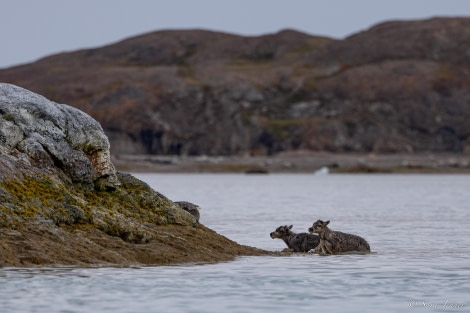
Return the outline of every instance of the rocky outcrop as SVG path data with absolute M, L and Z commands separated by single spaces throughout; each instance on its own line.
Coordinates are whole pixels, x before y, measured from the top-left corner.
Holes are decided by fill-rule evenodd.
M 50 101 L 43 97 L 13 85 L 0 84 L 0 266 L 71 265 L 98 265 L 163 264 L 181 262 L 197 262 L 225 260 L 241 254 L 247 255 L 265 253 L 256 249 L 239 245 L 201 225 L 191 214 L 131 175 L 117 172 L 109 158 L 109 142 L 98 122 L 77 109 Z
M 75 184 L 79 183 L 85 187 L 91 187 L 114 189 L 119 185 L 116 175 L 116 171 L 110 160 L 110 146 L 107 138 L 98 122 L 79 110 L 69 106 L 52 102 L 39 95 L 10 84 L 0 84 L 0 151 L 2 155 L 7 155 L 40 168 L 53 172 Z
M 294 150 L 365 153 L 470 152 L 470 133 L 468 104 L 470 100 L 470 53 L 467 47 L 470 39 L 470 18 L 435 18 L 427 20 L 383 23 L 342 40 L 311 36 L 290 30 L 258 37 L 246 37 L 200 30 L 182 31 L 160 31 L 132 38 L 104 47 L 54 55 L 33 63 L 0 71 L 0 80 L 17 84 L 83 110 L 100 122 L 111 141 L 113 154 L 240 155 L 263 155 Z

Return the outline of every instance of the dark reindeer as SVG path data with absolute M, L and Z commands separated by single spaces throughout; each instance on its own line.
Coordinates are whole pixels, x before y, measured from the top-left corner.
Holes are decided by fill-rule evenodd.
M 275 231 L 270 233 L 270 237 L 273 239 L 277 238 L 281 239 L 285 242 L 288 247 L 288 251 L 297 252 L 307 252 L 314 248 L 318 245 L 320 241 L 319 236 L 306 233 L 295 233 L 291 230 L 294 225 L 286 226 L 279 226 Z

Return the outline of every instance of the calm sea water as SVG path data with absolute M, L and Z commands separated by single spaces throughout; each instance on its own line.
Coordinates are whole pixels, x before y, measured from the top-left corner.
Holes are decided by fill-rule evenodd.
M 279 225 L 292 224 L 296 232 L 304 232 L 317 219 L 330 219 L 330 228 L 360 235 L 369 241 L 373 253 L 366 255 L 323 256 L 302 254 L 285 257 L 243 257 L 231 262 L 217 264 L 138 268 L 112 268 L 90 269 L 76 268 L 0 269 L 0 312 L 262 312 L 412 312 L 470 312 L 470 175 L 324 175 L 300 174 L 244 175 L 238 174 L 138 174 L 137 176 L 171 199 L 191 201 L 202 206 L 201 223 L 240 243 L 274 251 L 285 249 L 282 240 L 269 238 L 269 233 Z

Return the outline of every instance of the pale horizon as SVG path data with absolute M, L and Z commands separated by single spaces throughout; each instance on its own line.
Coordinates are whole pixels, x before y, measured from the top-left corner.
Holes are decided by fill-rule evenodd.
M 0 69 L 32 62 L 50 55 L 89 48 L 95 48 L 154 31 L 190 29 L 200 29 L 246 36 L 256 36 L 274 33 L 286 29 L 290 29 L 316 36 L 322 36 L 339 39 L 367 29 L 379 23 L 395 20 L 413 20 L 440 17 L 470 17 L 470 1 L 462 0 L 445 1 L 437 0 L 391 1 L 351 0 L 298 0 L 289 2 L 278 0 L 257 0 L 246 2 L 211 0 L 192 1 L 188 0 L 142 0 L 131 2 L 124 0 L 83 0 L 79 2 L 66 2 L 59 0 L 45 0 L 41 1 L 27 0 L 4 0 L 0 12 L 0 37 L 2 41 L 0 52 Z

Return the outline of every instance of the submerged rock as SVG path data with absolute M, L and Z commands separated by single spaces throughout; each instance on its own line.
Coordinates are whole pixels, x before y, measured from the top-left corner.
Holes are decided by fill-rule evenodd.
M 131 175 L 117 172 L 110 160 L 109 142 L 99 123 L 84 113 L 67 105 L 54 103 L 39 95 L 11 84 L 0 84 L 0 266 L 69 265 L 98 265 L 163 264 L 181 262 L 204 262 L 230 259 L 237 255 L 259 254 L 264 252 L 253 248 L 241 246 L 199 224 L 196 218 L 162 195 Z

